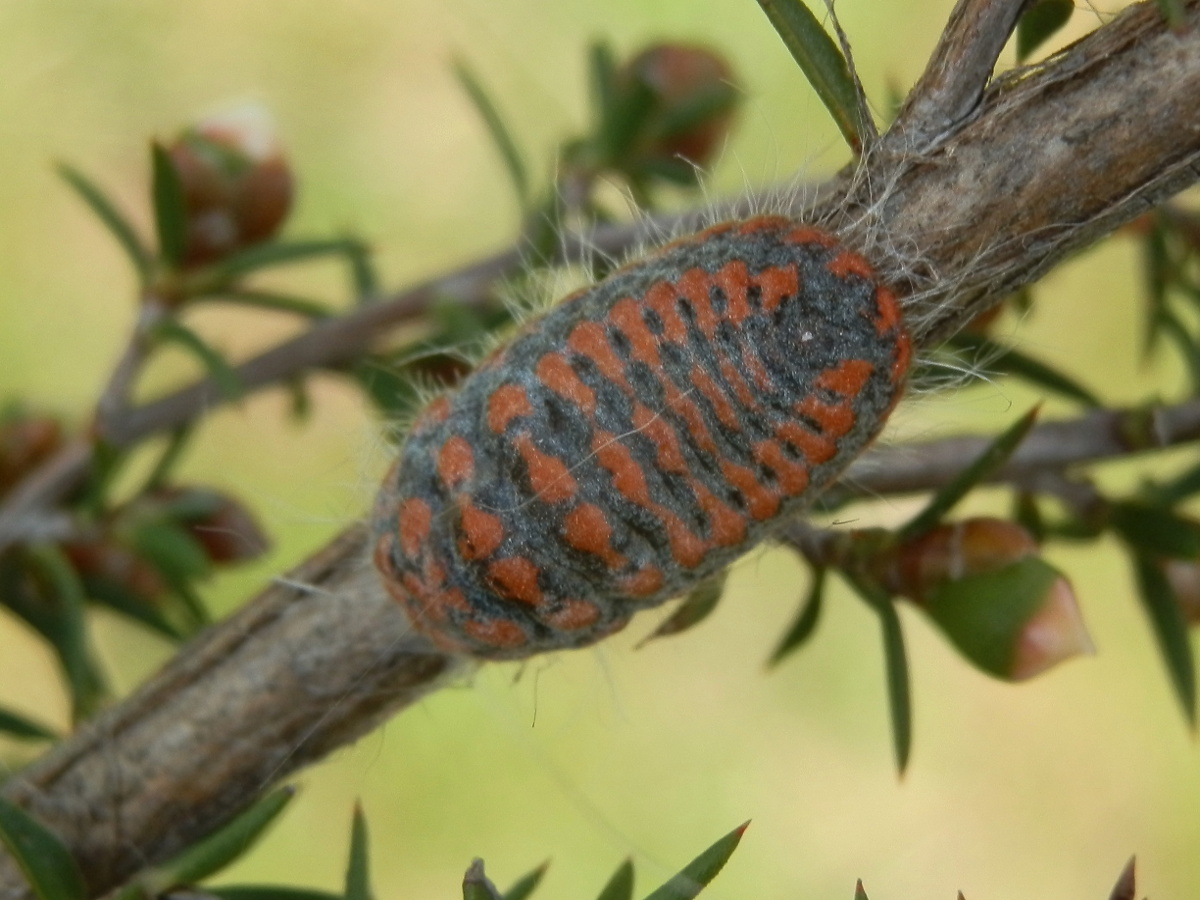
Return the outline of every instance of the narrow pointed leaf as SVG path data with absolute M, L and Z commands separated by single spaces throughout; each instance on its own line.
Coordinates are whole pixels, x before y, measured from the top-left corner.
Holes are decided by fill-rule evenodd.
M 589 86 L 593 105 L 596 115 L 597 127 L 602 129 L 604 123 L 609 120 L 615 103 L 614 90 L 616 63 L 610 46 L 602 41 L 595 41 L 589 48 Z
M 813 569 L 812 580 L 808 594 L 798 616 L 773 653 L 768 663 L 769 668 L 775 666 L 806 643 L 814 633 L 819 620 L 823 604 L 824 589 L 826 581 L 826 570 L 821 567 Z
M 977 485 L 984 481 L 1004 464 L 1020 444 L 1034 423 L 1040 407 L 1034 407 L 994 440 L 991 445 L 934 496 L 926 507 L 912 520 L 898 531 L 898 540 L 906 540 L 922 534 L 938 523 L 946 513 Z
M 352 238 L 335 238 L 300 241 L 271 242 L 249 247 L 205 269 L 203 273 L 197 275 L 198 286 L 194 289 L 200 293 L 221 293 L 237 280 L 259 271 L 274 267 L 312 261 L 323 257 L 342 256 L 352 262 L 366 250 L 361 242 Z
M 1167 578 L 1154 560 L 1141 553 L 1135 553 L 1134 562 L 1142 605 L 1148 616 L 1174 689 L 1190 725 L 1194 726 L 1196 717 L 1196 699 L 1194 659 L 1186 621 Z
M 953 345 L 976 352 L 986 363 L 987 369 L 1016 377 L 1065 398 L 1093 408 L 1103 405 L 1099 398 L 1075 380 L 1038 360 L 982 336 L 961 333 L 952 340 Z
M 1017 25 L 1016 40 L 1017 62 L 1024 62 L 1034 50 L 1066 24 L 1074 10 L 1074 0 L 1038 0 L 1021 15 Z
M 738 845 L 750 822 L 746 822 L 713 844 L 665 884 L 647 896 L 644 900 L 690 900 L 698 895 L 719 873 Z
M 221 301 L 259 309 L 288 313 L 311 319 L 323 319 L 333 315 L 333 311 L 322 303 L 304 298 L 260 290 L 232 290 L 219 294 L 209 295 L 202 299 Z
M 373 896 L 370 886 L 368 832 L 366 820 L 360 805 L 356 804 L 353 817 L 349 857 L 345 882 L 344 900 L 372 900 Z
M 692 590 L 675 610 L 655 631 L 639 644 L 639 648 L 652 640 L 684 632 L 703 622 L 716 608 L 721 598 L 725 583 L 725 572 L 706 580 Z
M 223 395 L 230 400 L 239 398 L 243 391 L 243 385 L 235 370 L 223 356 L 191 329 L 176 320 L 166 319 L 155 328 L 155 336 L 165 342 L 175 344 L 191 353 L 201 364 L 209 376 L 213 378 Z
M 61 662 L 71 695 L 73 720 L 79 721 L 91 714 L 107 693 L 105 683 L 89 646 L 84 612 L 85 594 L 82 582 L 70 561 L 58 546 L 47 544 L 30 547 L 28 553 L 52 592 L 55 608 L 50 626 L 39 629 L 50 641 Z
M 1110 504 L 1109 525 L 1130 545 L 1149 554 L 1184 559 L 1200 558 L 1200 521 L 1182 516 L 1167 508 L 1137 501 L 1121 501 Z
M 58 736 L 54 731 L 12 711 L 0 708 L 0 733 L 14 738 L 25 740 L 55 740 Z
M 906 652 L 900 619 L 894 603 L 881 587 L 851 576 L 849 582 L 855 590 L 879 615 L 883 642 L 886 679 L 895 755 L 899 774 L 904 774 L 910 755 L 912 734 L 912 716 L 910 682 Z
M 294 795 L 294 788 L 286 787 L 263 797 L 220 830 L 194 845 L 172 860 L 146 872 L 140 879 L 152 896 L 173 886 L 193 884 L 218 872 L 244 855 L 261 837 L 270 824 L 280 815 Z
M 1122 871 L 1110 894 L 1109 900 L 1135 900 L 1136 894 L 1136 857 L 1131 857 Z
M 538 886 L 546 872 L 549 862 L 545 862 L 519 879 L 503 895 L 503 900 L 526 900 Z
M 869 900 L 867 893 L 866 893 L 861 879 L 859 879 L 856 884 L 854 900 Z
M 765 13 L 834 120 L 850 147 L 857 153 L 861 149 L 870 113 L 860 108 L 858 95 L 845 58 L 836 44 L 802 0 L 757 0 Z
M 47 828 L 19 807 L 0 796 L 0 842 L 8 851 L 24 875 L 38 900 L 85 900 L 87 894 L 84 882 L 74 858 L 58 838 Z
M 124 215 L 99 187 L 80 171 L 65 163 L 59 163 L 56 168 L 59 175 L 72 188 L 103 224 L 128 257 L 139 277 L 139 282 L 144 284 L 148 279 L 152 264 L 152 254 L 143 243 L 136 230 Z
M 496 107 L 478 79 L 461 59 L 454 62 L 455 74 L 484 122 L 501 157 L 513 186 L 521 211 L 528 210 L 530 189 L 528 175 L 520 152 L 512 135 Z
M 633 864 L 630 860 L 626 859 L 610 878 L 596 900 L 633 900 L 634 878 L 634 869 Z
M 152 166 L 152 195 L 156 233 L 161 257 L 173 267 L 179 266 L 185 253 L 187 238 L 187 211 L 182 184 L 178 173 L 166 148 L 157 142 L 151 144 Z
M 369 246 L 360 242 L 355 242 L 355 246 L 347 250 L 347 255 L 350 263 L 351 279 L 355 299 L 359 302 L 367 302 L 379 295 L 379 282 L 378 275 L 375 269 Z
M 343 900 L 337 894 L 311 889 L 282 886 L 230 886 L 228 887 L 205 888 L 202 896 L 210 896 L 225 900 Z

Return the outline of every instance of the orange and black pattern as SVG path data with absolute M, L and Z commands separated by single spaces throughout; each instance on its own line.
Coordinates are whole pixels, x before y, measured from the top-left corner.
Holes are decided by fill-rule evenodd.
M 590 644 L 625 625 L 634 612 L 681 594 L 760 542 L 784 518 L 807 505 L 876 435 L 900 394 L 911 352 L 897 302 L 864 260 L 815 228 L 774 216 L 720 225 L 665 247 L 559 304 L 527 326 L 476 370 L 456 393 L 436 399 L 422 412 L 385 481 L 373 515 L 376 565 L 414 626 L 445 649 L 494 660 Z

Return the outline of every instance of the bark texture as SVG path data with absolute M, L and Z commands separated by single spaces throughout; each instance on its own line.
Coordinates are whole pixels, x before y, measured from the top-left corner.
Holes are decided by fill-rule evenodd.
M 919 346 L 931 346 L 1012 290 L 1035 280 L 1057 262 L 1197 180 L 1200 158 L 1200 6 L 1188 3 L 1184 28 L 1171 32 L 1152 3 L 1135 6 L 1047 63 L 985 82 L 1022 3 L 962 0 L 936 54 L 893 129 L 824 192 L 817 215 L 840 230 L 910 294 L 905 306 Z M 402 614 L 384 597 L 366 563 L 365 534 L 355 527 L 183 650 L 153 681 L 4 785 L 2 794 L 29 809 L 59 834 L 77 857 L 94 897 L 129 879 L 142 865 L 168 857 L 228 819 L 274 781 L 356 737 L 432 688 L 460 665 L 409 633 Z M 0 900 L 28 900 L 32 895 L 11 859 L 0 851 Z

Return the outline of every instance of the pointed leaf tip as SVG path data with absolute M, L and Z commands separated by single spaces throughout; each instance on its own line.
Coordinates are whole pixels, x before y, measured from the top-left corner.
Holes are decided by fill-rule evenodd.
M 691 900 L 716 877 L 737 847 L 750 821 L 748 820 L 714 843 L 665 884 L 647 896 L 644 900 Z
M 1136 888 L 1135 870 L 1136 866 L 1136 856 L 1131 856 L 1121 873 L 1110 895 L 1109 900 L 1135 900 Z
M 854 900 L 869 900 L 867 893 L 865 891 L 862 880 L 858 878 L 856 885 L 854 897 Z
M 633 900 L 634 878 L 634 868 L 631 860 L 626 858 L 610 878 L 596 900 Z

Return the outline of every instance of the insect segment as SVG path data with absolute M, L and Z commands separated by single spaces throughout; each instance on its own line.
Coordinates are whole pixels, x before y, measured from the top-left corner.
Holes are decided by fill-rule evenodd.
M 716 226 L 668 245 L 549 309 L 483 362 L 455 393 L 439 397 L 422 411 L 381 489 L 373 514 L 376 566 L 414 626 L 444 649 L 490 659 L 516 659 L 551 650 L 587 645 L 623 627 L 634 612 L 680 595 L 760 542 L 786 517 L 804 507 L 875 437 L 901 393 L 911 351 L 897 301 L 864 260 L 821 230 L 786 219 L 765 216 Z

